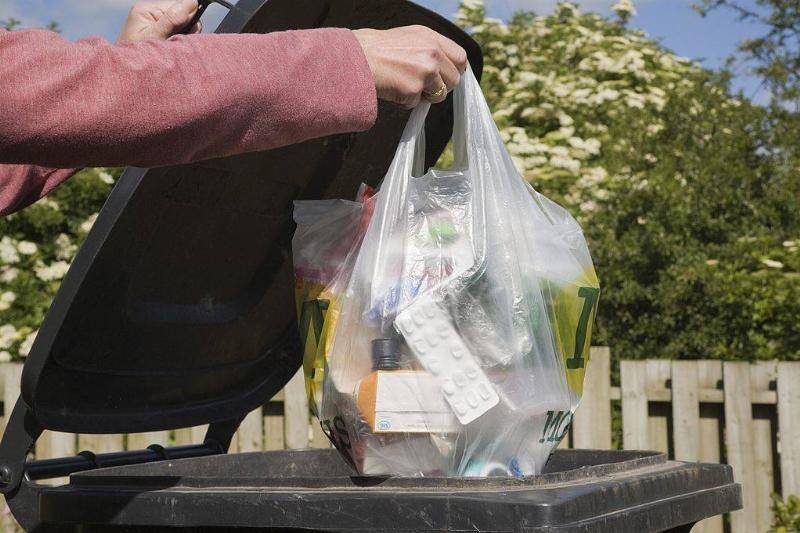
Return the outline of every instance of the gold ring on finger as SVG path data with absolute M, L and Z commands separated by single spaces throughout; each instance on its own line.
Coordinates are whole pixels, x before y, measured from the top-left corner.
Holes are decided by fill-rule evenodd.
M 445 92 L 447 88 L 445 84 L 442 84 L 435 92 L 427 93 L 426 96 L 437 98 L 441 97 Z

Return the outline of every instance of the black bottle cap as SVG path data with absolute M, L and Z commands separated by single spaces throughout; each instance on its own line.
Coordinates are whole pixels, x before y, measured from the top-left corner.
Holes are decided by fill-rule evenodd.
M 395 370 L 400 368 L 400 362 L 401 352 L 399 340 L 388 338 L 380 338 L 372 340 L 372 352 L 373 370 Z

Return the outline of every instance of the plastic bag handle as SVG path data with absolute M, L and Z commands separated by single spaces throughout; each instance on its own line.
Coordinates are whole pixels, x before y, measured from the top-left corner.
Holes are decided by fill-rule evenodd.
M 361 267 L 371 271 L 370 291 L 372 300 L 371 306 L 380 305 L 380 299 L 396 287 L 398 283 L 385 273 L 395 271 L 397 258 L 391 256 L 391 249 L 402 249 L 407 235 L 409 186 L 413 177 L 424 173 L 424 126 L 431 104 L 424 100 L 412 111 L 398 145 L 394 158 L 380 187 L 380 196 L 364 241 L 373 243 L 373 254 L 359 258 L 366 263 Z M 453 136 L 454 144 L 455 168 L 465 173 L 470 178 L 473 194 L 473 241 L 475 260 L 475 267 L 461 277 L 458 281 L 466 284 L 485 267 L 486 249 L 486 211 L 484 203 L 487 192 L 483 171 L 470 172 L 471 168 L 481 168 L 490 163 L 486 161 L 487 146 L 496 142 L 502 143 L 498 132 L 496 140 L 488 138 L 487 126 L 496 132 L 489 109 L 474 74 L 468 66 L 453 94 L 454 115 Z
M 452 134 L 454 155 L 454 168 L 465 170 L 469 167 L 469 158 L 468 142 L 470 125 L 467 109 L 479 105 L 486 107 L 485 101 L 481 98 L 475 98 L 476 94 L 480 95 L 480 86 L 468 65 L 453 93 L 453 130 Z M 406 178 L 424 173 L 424 155 L 425 148 L 424 125 L 431 106 L 429 102 L 423 101 L 413 109 L 400 141 L 402 146 L 405 142 L 407 150 L 398 150 L 392 166 L 396 164 L 403 164 L 403 174 Z

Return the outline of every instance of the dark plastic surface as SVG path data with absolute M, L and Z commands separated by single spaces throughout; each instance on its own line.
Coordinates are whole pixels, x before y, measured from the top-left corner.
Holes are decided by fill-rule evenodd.
M 292 201 L 299 198 L 353 197 L 361 181 L 376 185 L 389 166 L 408 113 L 389 104 L 380 106 L 377 124 L 367 133 L 334 136 L 270 151 L 188 165 L 148 170 L 128 169 L 113 191 L 65 279 L 28 358 L 23 373 L 22 396 L 40 424 L 47 429 L 85 433 L 126 433 L 183 427 L 230 419 L 256 408 L 279 390 L 300 366 L 290 252 Z M 263 33 L 277 30 L 328 26 L 385 28 L 410 24 L 425 24 L 463 44 L 477 75 L 481 73 L 481 53 L 475 42 L 446 19 L 405 0 L 241 0 L 217 31 Z M 450 100 L 432 108 L 427 125 L 427 163 L 433 164 L 448 142 L 452 127 L 452 106 Z
M 449 531 L 514 532 L 651 532 L 672 530 L 739 507 L 741 496 L 729 466 L 675 462 L 656 452 L 559 450 L 553 456 L 544 475 L 530 478 L 457 479 L 453 478 L 351 478 L 351 471 L 335 450 L 308 450 L 228 455 L 114 468 L 73 475 L 71 485 L 41 492 L 40 514 L 47 523 L 96 525 L 80 531 L 115 531 L 124 526 L 126 531 L 139 531 L 133 526 L 201 528 L 209 527 L 230 528 L 234 527 L 354 532 Z

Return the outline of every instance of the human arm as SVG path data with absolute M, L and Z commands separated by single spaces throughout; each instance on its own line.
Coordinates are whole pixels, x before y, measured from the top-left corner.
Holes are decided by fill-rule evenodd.
M 22 168 L 0 164 L 0 215 L 36 200 L 74 172 L 52 168 L 71 164 L 159 166 L 270 148 L 328 134 L 365 129 L 374 121 L 375 95 L 410 107 L 420 100 L 421 92 L 445 82 L 449 91 L 466 64 L 466 56 L 459 46 L 426 28 L 410 27 L 386 31 L 329 29 L 258 36 L 206 36 L 200 45 L 197 36 L 176 38 L 167 43 L 113 45 L 97 39 L 71 44 L 48 32 L 0 33 L 0 61 L 7 56 L 9 76 L 0 82 L 10 88 L 14 98 L 0 104 L 0 161 L 36 162 L 41 166 L 27 165 L 29 181 Z M 179 0 L 155 17 L 139 5 L 133 9 L 119 40 L 162 38 L 187 24 L 197 7 L 194 0 Z M 447 93 L 427 98 L 439 102 Z M 22 113 L 1 113 L 3 108 Z
M 360 45 L 350 30 L 332 29 L 282 32 L 264 35 L 201 35 L 177 36 L 167 41 L 148 40 L 114 45 L 97 38 L 71 43 L 54 33 L 38 30 L 0 33 L 0 61 L 5 75 L 0 78 L 0 93 L 6 95 L 0 102 L 0 163 L 30 163 L 50 167 L 135 165 L 147 167 L 170 165 L 277 147 L 331 134 L 369 129 L 376 115 L 375 83 Z

